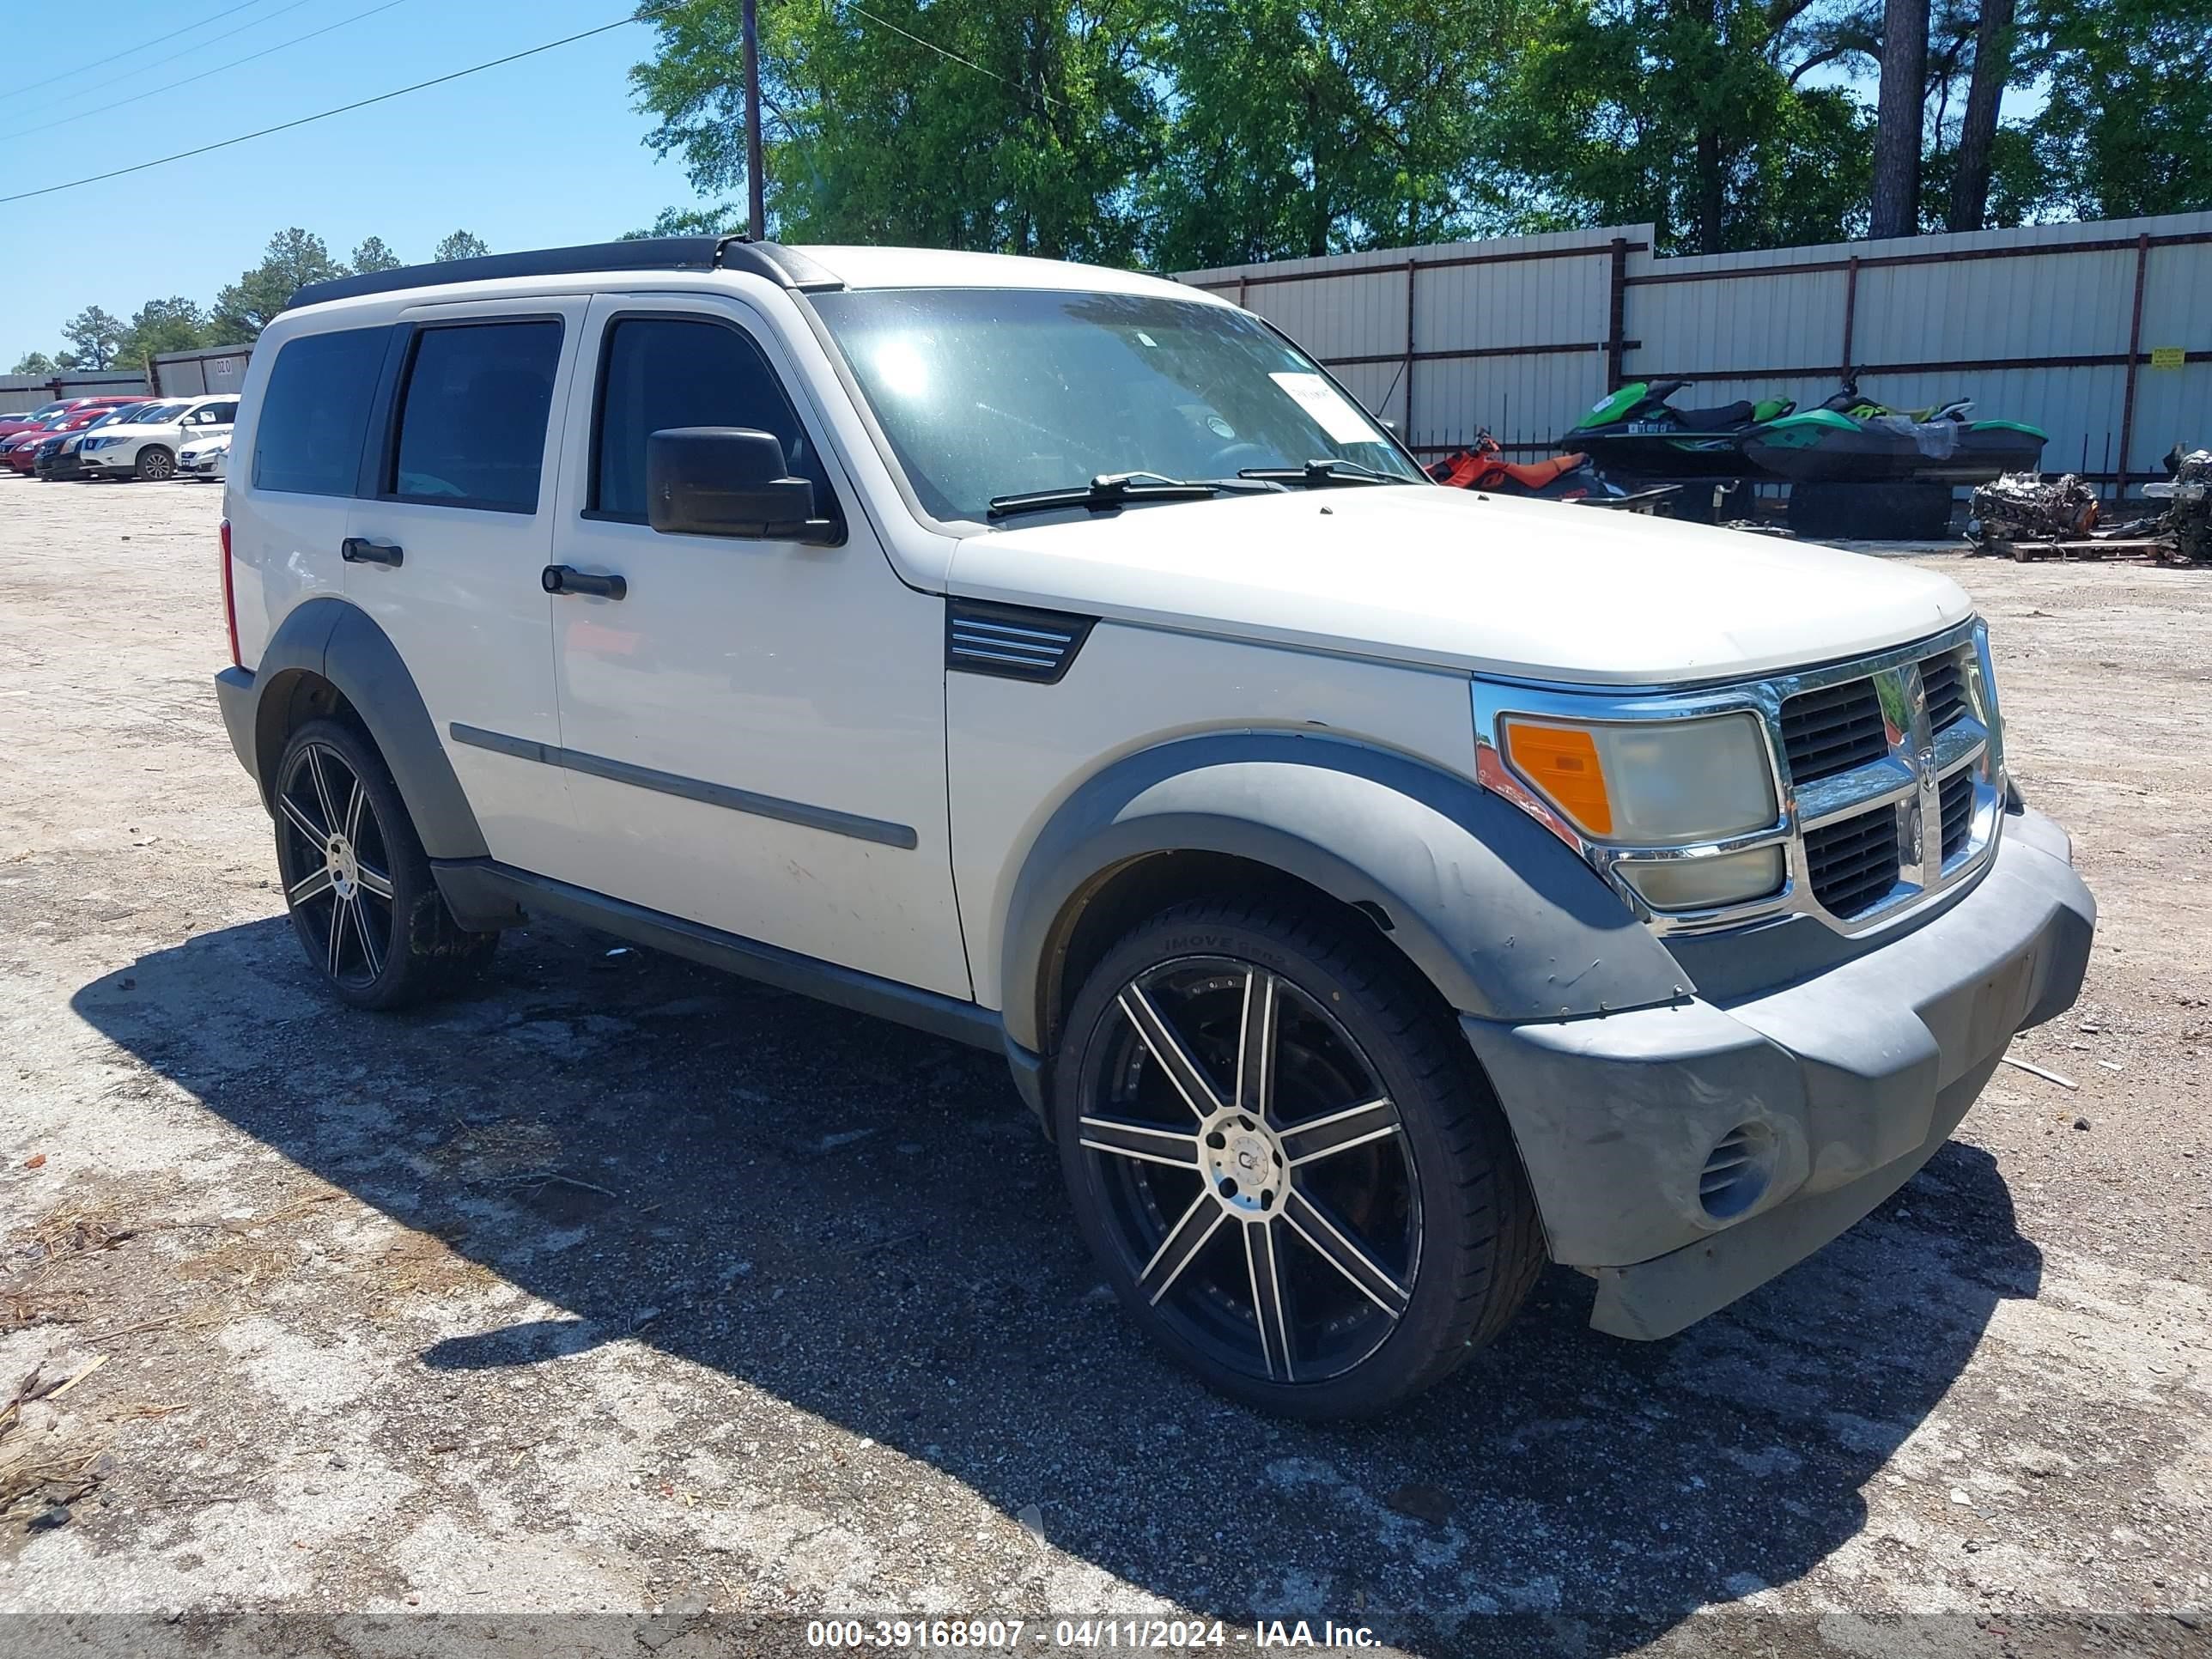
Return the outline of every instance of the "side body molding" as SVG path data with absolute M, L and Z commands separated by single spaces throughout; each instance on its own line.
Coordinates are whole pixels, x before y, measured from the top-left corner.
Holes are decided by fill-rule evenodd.
M 251 765 L 268 805 L 276 762 L 281 753 L 293 687 L 301 673 L 317 674 L 336 686 L 358 714 L 390 769 L 430 860 L 487 859 L 489 849 L 415 683 L 387 635 L 364 611 L 342 599 L 324 596 L 306 600 L 287 615 L 265 647 L 253 672 L 255 754 Z
M 1003 935 L 1006 1025 L 1010 1041 L 1040 1054 L 1050 1051 L 1049 1024 L 1067 989 L 1060 984 L 1069 908 L 1134 860 L 1168 851 L 1228 854 L 1266 865 L 1389 919 L 1390 938 L 1458 1012 L 1498 1020 L 1547 1019 L 1670 1003 L 1692 991 L 1686 975 L 1586 866 L 1531 818 L 1472 782 L 1401 754 L 1324 735 L 1238 731 L 1176 740 L 1124 758 L 1087 781 L 1063 802 L 1033 842 L 1010 900 Z

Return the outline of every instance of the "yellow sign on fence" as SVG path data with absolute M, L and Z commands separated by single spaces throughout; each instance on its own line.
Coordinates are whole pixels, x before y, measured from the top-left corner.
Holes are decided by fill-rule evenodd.
M 2179 346 L 2160 346 L 2152 348 L 2150 355 L 2150 367 L 2158 369 L 2179 369 L 2184 368 L 2185 362 L 2185 349 Z

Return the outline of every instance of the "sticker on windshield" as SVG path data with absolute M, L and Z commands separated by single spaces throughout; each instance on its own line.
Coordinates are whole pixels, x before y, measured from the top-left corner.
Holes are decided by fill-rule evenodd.
M 1269 377 L 1303 407 L 1330 439 L 1342 443 L 1376 442 L 1371 424 L 1334 387 L 1317 373 L 1276 372 Z

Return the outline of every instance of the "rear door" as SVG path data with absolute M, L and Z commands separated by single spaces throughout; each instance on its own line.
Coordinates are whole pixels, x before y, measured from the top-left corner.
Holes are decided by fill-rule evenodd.
M 415 307 L 403 313 L 384 368 L 384 428 L 370 441 L 367 477 L 349 516 L 344 590 L 389 635 L 406 662 L 495 860 L 541 870 L 560 857 L 574 830 L 560 771 L 529 756 L 561 741 L 550 650 L 550 600 L 542 586 L 558 489 L 560 392 L 576 352 L 586 307 L 580 296 Z

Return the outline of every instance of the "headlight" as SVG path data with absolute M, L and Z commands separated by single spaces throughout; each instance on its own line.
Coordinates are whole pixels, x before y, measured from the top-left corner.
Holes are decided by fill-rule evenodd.
M 1510 715 L 1503 723 L 1506 756 L 1523 778 L 1590 839 L 1628 846 L 1657 847 L 1711 841 L 1771 826 L 1778 814 L 1765 738 L 1755 717 L 1745 713 L 1685 720 L 1587 725 Z
M 1715 842 L 1772 828 L 1779 815 L 1767 740 L 1759 721 L 1747 713 L 1693 719 L 1599 724 L 1510 715 L 1500 723 L 1504 757 L 1522 779 L 1589 842 L 1627 848 L 1681 849 L 1680 857 L 1623 861 L 1616 867 L 1656 910 L 1698 910 L 1755 899 L 1774 891 L 1784 880 L 1784 860 L 1779 846 L 1723 853 L 1706 850 Z
M 114 439 L 106 436 L 86 438 L 81 445 L 81 451 L 89 451 L 105 448 L 115 442 Z

